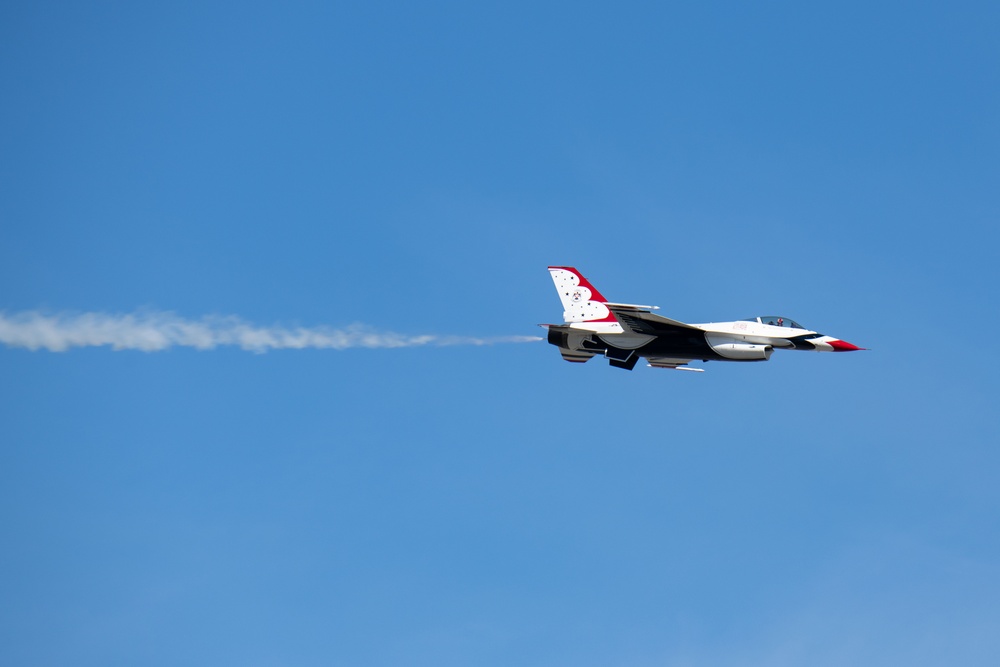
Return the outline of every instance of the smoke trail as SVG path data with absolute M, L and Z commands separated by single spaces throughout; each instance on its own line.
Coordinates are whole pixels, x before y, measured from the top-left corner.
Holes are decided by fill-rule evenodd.
M 207 350 L 222 346 L 235 346 L 258 354 L 275 349 L 305 349 L 394 348 L 421 346 L 485 345 L 539 341 L 535 336 L 476 337 L 427 335 L 409 335 L 374 330 L 364 325 L 354 324 L 343 328 L 311 327 L 255 326 L 234 316 L 221 317 L 213 316 L 190 321 L 169 312 L 145 312 L 133 314 L 83 313 L 75 314 L 45 314 L 35 311 L 8 314 L 0 310 L 0 342 L 8 346 L 61 352 L 73 347 L 108 346 L 115 350 L 161 351 L 176 346 Z

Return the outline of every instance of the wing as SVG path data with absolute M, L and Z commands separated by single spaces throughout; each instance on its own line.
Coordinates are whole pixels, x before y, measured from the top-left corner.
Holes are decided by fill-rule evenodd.
M 637 306 L 628 306 L 616 304 L 606 304 L 626 332 L 654 337 L 664 341 L 675 341 L 677 348 L 691 347 L 689 342 L 693 337 L 703 341 L 704 332 L 701 328 L 654 314 Z M 704 372 L 704 369 L 687 367 L 690 358 L 657 357 L 653 356 L 647 358 L 649 367 L 698 372 Z
M 693 331 L 703 331 L 698 328 L 684 323 L 654 314 L 646 310 L 642 310 L 638 307 L 607 303 L 606 305 L 624 329 L 644 335 L 659 336 L 682 333 L 688 335 Z

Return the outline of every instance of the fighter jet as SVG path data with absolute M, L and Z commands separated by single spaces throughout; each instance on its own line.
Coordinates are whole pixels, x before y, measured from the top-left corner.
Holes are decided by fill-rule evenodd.
M 632 370 L 641 358 L 646 358 L 649 367 L 698 372 L 705 370 L 686 365 L 693 360 L 747 362 L 768 360 L 776 349 L 844 352 L 864 349 L 842 340 L 807 329 L 790 318 L 771 314 L 729 322 L 688 324 L 651 313 L 659 307 L 609 302 L 575 267 L 549 266 L 549 271 L 564 309 L 562 324 L 542 324 L 548 331 L 547 342 L 558 347 L 563 359 L 582 364 L 597 355 L 605 356 L 613 367 Z

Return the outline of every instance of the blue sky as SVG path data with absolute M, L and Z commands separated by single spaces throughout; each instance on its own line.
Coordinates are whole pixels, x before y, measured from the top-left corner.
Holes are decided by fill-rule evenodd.
M 9 4 L 0 10 L 0 180 L 0 308 L 6 316 L 161 313 L 187 321 L 232 317 L 258 327 L 350 327 L 415 336 L 535 336 L 562 312 L 545 266 L 575 264 L 611 300 L 660 305 L 664 315 L 687 321 L 723 320 L 774 312 L 873 350 L 849 355 L 776 353 L 767 364 L 708 364 L 701 375 L 568 364 L 546 343 L 252 351 L 230 346 L 150 352 L 87 347 L 58 352 L 0 346 L 0 663 L 23 665 L 775 665 L 995 664 L 1000 654 L 1000 521 L 997 326 L 1000 105 L 997 35 L 1000 13 L 992 3 L 687 4 L 527 3 L 200 3 Z

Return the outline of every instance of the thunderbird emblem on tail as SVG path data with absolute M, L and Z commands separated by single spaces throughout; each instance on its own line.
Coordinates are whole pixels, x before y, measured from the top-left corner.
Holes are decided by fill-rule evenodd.
M 643 356 L 651 367 L 700 372 L 704 369 L 687 367 L 689 361 L 767 361 L 775 349 L 843 352 L 863 349 L 845 341 L 806 329 L 789 318 L 769 315 L 728 322 L 687 324 L 651 313 L 658 307 L 610 302 L 574 267 L 548 267 L 564 309 L 562 324 L 541 325 L 548 329 L 548 342 L 558 347 L 564 359 L 573 362 L 585 362 L 599 354 L 605 356 L 614 367 L 632 370 Z

